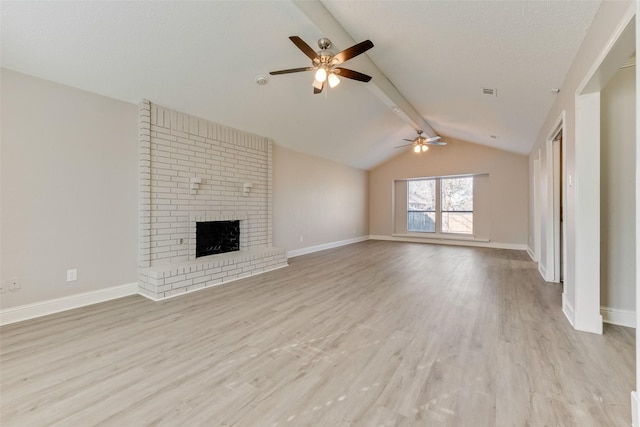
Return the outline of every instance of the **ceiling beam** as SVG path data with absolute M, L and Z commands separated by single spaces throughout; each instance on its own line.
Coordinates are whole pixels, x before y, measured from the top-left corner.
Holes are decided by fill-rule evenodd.
M 360 60 L 367 65 L 367 73 L 371 75 L 373 79 L 366 85 L 384 104 L 412 126 L 416 130 L 421 130 L 430 137 L 438 136 L 430 125 L 398 90 L 379 68 L 367 55 L 359 55 Z M 345 48 L 357 44 L 351 36 L 331 14 L 319 0 L 293 0 L 293 2 L 324 35 L 332 40 L 336 44 Z

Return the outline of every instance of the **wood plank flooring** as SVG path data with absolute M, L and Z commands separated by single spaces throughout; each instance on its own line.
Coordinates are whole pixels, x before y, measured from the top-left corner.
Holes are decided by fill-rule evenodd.
M 561 311 L 559 285 L 544 283 L 525 252 L 374 241 L 369 241 L 291 259 L 289 268 L 157 303 L 137 295 L 0 328 L 0 425 L 7 426 L 437 426 L 630 426 L 630 394 L 634 385 L 635 330 L 606 325 L 603 337 L 572 330 Z

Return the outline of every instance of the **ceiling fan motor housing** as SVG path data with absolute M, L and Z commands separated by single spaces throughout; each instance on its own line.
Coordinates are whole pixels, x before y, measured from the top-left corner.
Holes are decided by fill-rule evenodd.
M 320 38 L 318 41 L 318 45 L 322 51 L 330 48 L 332 46 L 332 42 L 327 38 Z

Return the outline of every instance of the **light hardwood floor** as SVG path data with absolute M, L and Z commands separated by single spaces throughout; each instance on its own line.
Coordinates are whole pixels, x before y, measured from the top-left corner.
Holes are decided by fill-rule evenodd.
M 526 253 L 517 251 L 370 241 L 291 259 L 289 268 L 157 303 L 134 296 L 3 327 L 0 331 L 1 426 L 331 426 L 630 426 L 630 394 L 634 380 L 634 330 L 606 325 L 603 337 L 572 330 L 562 313 L 560 285 L 544 283 Z

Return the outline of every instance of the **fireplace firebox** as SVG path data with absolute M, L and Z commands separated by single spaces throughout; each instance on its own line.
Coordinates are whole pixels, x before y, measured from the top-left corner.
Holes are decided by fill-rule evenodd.
M 196 222 L 196 258 L 209 255 L 237 251 L 239 250 L 240 238 L 240 220 L 233 221 L 216 221 Z

